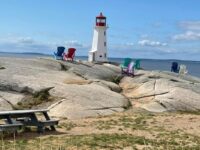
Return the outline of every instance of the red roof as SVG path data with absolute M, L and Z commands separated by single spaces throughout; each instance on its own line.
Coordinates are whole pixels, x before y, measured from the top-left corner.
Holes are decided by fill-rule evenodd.
M 102 13 L 102 11 L 99 16 L 95 17 L 98 19 L 106 19 L 105 15 L 104 17 Z

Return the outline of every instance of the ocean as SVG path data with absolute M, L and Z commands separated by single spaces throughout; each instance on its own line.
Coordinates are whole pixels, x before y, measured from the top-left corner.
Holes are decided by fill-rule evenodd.
M 187 66 L 188 73 L 191 75 L 195 76 L 200 77 L 200 61 L 196 61 L 174 60 L 168 60 L 150 59 L 140 59 L 141 61 L 141 67 L 146 70 L 155 70 L 170 71 L 171 69 L 171 63 L 174 61 L 178 62 L 180 64 L 178 65 L 183 64 Z M 27 58 L 44 57 L 54 57 L 50 55 L 49 55 L 34 53 L 0 53 L 0 57 L 12 57 Z M 123 62 L 124 58 L 109 58 L 110 63 L 111 62 L 114 62 L 119 63 L 119 64 Z M 87 60 L 87 57 L 85 56 L 76 56 L 76 58 L 74 59 Z M 134 61 L 134 58 L 133 59 Z

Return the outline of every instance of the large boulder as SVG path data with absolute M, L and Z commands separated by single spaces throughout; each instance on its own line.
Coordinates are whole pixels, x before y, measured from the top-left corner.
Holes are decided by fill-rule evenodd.
M 106 115 L 111 114 L 115 112 L 120 112 L 125 110 L 129 105 L 129 101 L 123 96 L 122 95 L 112 91 L 109 89 L 98 84 L 92 84 L 78 85 L 74 85 L 58 86 L 56 87 L 50 91 L 51 95 L 52 95 L 56 97 L 62 97 L 63 99 L 49 107 L 50 111 L 50 113 L 54 116 L 70 118 L 70 119 L 75 118 L 81 118 L 91 116 Z
M 138 71 L 134 78 L 126 77 L 122 79 L 120 85 L 123 90 L 123 94 L 131 100 L 133 106 L 140 107 L 153 112 L 174 111 L 196 111 L 200 110 L 200 79 L 198 78 L 187 75 L 181 75 L 173 73 L 168 72 L 152 71 Z
M 0 65 L 5 68 L 0 70 L 0 110 L 8 110 L 16 108 L 21 108 L 22 105 L 24 109 L 31 107 L 35 109 L 38 108 L 49 108 L 51 115 L 56 117 L 77 118 L 88 117 L 100 115 L 105 115 L 125 110 L 129 105 L 129 100 L 120 94 L 121 88 L 115 83 L 113 83 L 120 73 L 120 69 L 114 65 L 108 64 L 95 64 L 87 62 L 70 62 L 58 61 L 48 58 L 27 59 L 17 58 L 0 58 Z M 35 104 L 38 106 L 31 106 Z M 20 104 L 20 107 L 17 105 Z

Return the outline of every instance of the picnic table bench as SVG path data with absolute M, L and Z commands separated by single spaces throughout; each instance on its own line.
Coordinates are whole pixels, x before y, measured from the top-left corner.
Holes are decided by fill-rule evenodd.
M 58 120 L 54 120 L 50 119 L 50 118 L 47 112 L 49 111 L 47 109 L 43 109 L 41 110 L 19 110 L 5 111 L 1 111 L 0 114 L 0 119 L 4 119 L 6 123 L 7 124 L 0 125 L 0 131 L 15 131 L 22 127 L 23 126 L 36 126 L 38 130 L 38 132 L 44 132 L 45 127 L 48 126 L 54 131 L 55 129 L 55 125 L 57 125 L 59 121 Z M 43 115 L 45 120 L 39 120 L 36 114 L 41 114 Z

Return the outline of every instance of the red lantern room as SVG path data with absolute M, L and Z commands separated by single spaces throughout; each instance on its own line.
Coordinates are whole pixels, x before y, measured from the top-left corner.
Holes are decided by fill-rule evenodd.
M 100 15 L 96 17 L 96 26 L 106 26 L 106 17 L 102 15 L 104 14 L 100 13 Z

